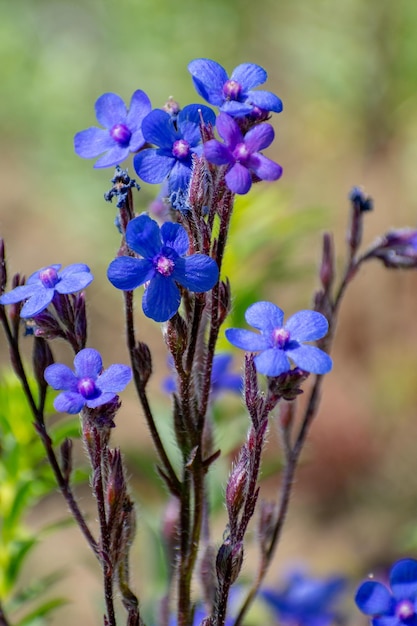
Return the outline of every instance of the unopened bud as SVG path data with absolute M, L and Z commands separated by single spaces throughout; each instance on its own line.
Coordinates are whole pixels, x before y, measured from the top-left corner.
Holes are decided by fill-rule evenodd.
M 151 353 L 148 345 L 143 342 L 138 342 L 133 351 L 132 357 L 132 363 L 133 367 L 141 382 L 143 387 L 145 387 L 152 373 L 152 362 Z
M 222 324 L 231 310 L 231 290 L 230 283 L 228 279 L 225 281 L 220 281 L 219 286 L 219 323 Z
M 64 479 L 67 485 L 69 483 L 73 465 L 72 461 L 73 441 L 67 437 L 61 445 L 61 464 L 62 472 Z
M 236 465 L 231 472 L 226 488 L 226 503 L 229 519 L 233 525 L 233 520 L 236 520 L 237 516 L 243 505 L 245 500 L 245 496 L 248 478 L 248 470 L 249 460 L 246 446 L 242 447 L 241 455 Z
M 5 291 L 7 283 L 7 267 L 5 257 L 5 247 L 4 240 L 0 237 L 0 295 Z
M 366 197 L 362 191 L 358 187 L 354 187 L 349 196 L 351 203 L 351 214 L 347 237 L 347 241 L 350 249 L 352 257 L 360 245 L 362 240 L 363 228 L 363 219 L 364 213 L 372 210 L 373 206 L 372 200 L 370 197 Z
M 324 233 L 323 238 L 322 259 L 320 269 L 320 280 L 326 294 L 331 288 L 333 283 L 335 271 L 334 246 L 332 237 L 330 233 Z
M 170 352 L 173 356 L 175 361 L 183 355 L 187 346 L 187 338 L 188 336 L 187 325 L 184 319 L 177 312 L 167 323 L 164 338 Z
M 44 376 L 45 368 L 54 363 L 54 357 L 47 341 L 39 337 L 35 336 L 34 339 L 32 356 L 33 368 L 35 378 L 40 390 L 46 390 L 47 386 Z
M 235 582 L 240 572 L 243 561 L 244 551 L 242 541 L 233 546 L 230 540 L 226 540 L 219 549 L 216 560 L 216 567 L 217 575 L 219 580 L 226 580 L 232 584 Z
M 380 259 L 387 268 L 398 269 L 411 269 L 417 267 L 417 230 L 409 229 L 400 229 L 387 232 L 383 237 L 376 241 L 368 252 L 363 256 L 367 260 L 374 258 Z

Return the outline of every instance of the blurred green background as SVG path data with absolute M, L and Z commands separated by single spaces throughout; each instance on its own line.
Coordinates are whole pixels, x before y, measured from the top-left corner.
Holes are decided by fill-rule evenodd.
M 183 105 L 201 100 L 195 95 L 186 64 L 195 57 L 212 57 L 230 71 L 241 62 L 256 62 L 268 70 L 267 88 L 281 96 L 285 111 L 272 119 L 278 137 L 267 153 L 284 166 L 283 179 L 274 185 L 261 184 L 237 205 L 227 266 L 234 292 L 237 318 L 250 300 L 262 298 L 272 299 L 288 313 L 311 305 L 322 230 L 333 230 L 341 266 L 349 189 L 360 184 L 375 200 L 375 211 L 367 217 L 365 243 L 394 226 L 416 226 L 417 186 L 417 2 L 413 0 L 247 0 L 48 0 L 0 0 L 0 83 L 1 167 L 0 235 L 6 238 L 10 270 L 29 274 L 45 264 L 87 262 L 97 277 L 88 291 L 90 318 L 94 323 L 89 340 L 108 360 L 127 359 L 123 341 L 121 298 L 105 280 L 105 269 L 118 248 L 118 236 L 113 226 L 115 207 L 103 201 L 113 170 L 97 170 L 73 153 L 73 134 L 96 123 L 93 106 L 98 96 L 108 90 L 119 94 L 128 102 L 135 88 L 145 90 L 156 108 L 172 96 Z M 334 354 L 335 368 L 327 380 L 321 414 L 311 433 L 277 567 L 269 579 L 276 580 L 282 564 L 303 557 L 317 574 L 340 570 L 359 578 L 374 567 L 404 553 L 417 554 L 417 424 L 416 415 L 417 387 L 417 276 L 413 273 L 389 272 L 369 264 L 352 287 L 342 311 Z M 84 625 L 98 623 L 100 590 L 96 567 L 75 532 L 48 540 L 52 564 L 69 564 L 71 605 L 58 612 L 55 624 L 72 624 L 82 617 Z M 148 444 L 130 389 L 114 439 L 126 447 L 129 460 Z M 157 357 L 152 390 L 159 395 L 160 380 L 166 373 L 164 347 L 159 328 L 148 320 L 142 320 L 143 333 Z M 154 499 L 152 480 L 134 459 L 130 464 L 140 505 Z M 30 519 L 35 525 L 66 509 L 58 497 L 41 504 Z M 156 190 L 145 186 L 137 197 L 137 211 L 144 211 Z M 47 571 L 49 565 L 40 552 L 32 565 Z M 133 576 L 139 586 L 143 582 L 139 563 Z M 6 347 L 0 339 L 1 363 L 6 363 Z M 168 410 L 167 401 L 158 395 L 155 401 Z M 271 458 L 277 444 L 271 434 Z M 351 605 L 352 620 L 360 620 Z M 139 543 L 147 534 L 139 530 Z M 80 574 L 86 579 L 80 590 Z M 140 517 L 147 524 L 145 510 Z

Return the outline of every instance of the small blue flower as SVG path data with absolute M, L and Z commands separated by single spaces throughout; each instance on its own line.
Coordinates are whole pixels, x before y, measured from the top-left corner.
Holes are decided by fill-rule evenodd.
M 269 111 L 278 113 L 282 111 L 282 102 L 277 96 L 270 92 L 261 90 L 253 91 L 253 87 L 263 84 L 267 79 L 267 73 L 263 68 L 255 64 L 245 63 L 236 67 L 229 78 L 224 68 L 214 60 L 199 58 L 190 62 L 188 69 L 191 74 L 194 85 L 199 95 L 211 104 L 218 107 L 221 111 L 233 116 L 244 116 L 253 112 L 255 108 L 265 111 Z
M 205 124 L 215 124 L 215 113 L 206 106 L 198 105 L 188 105 L 174 118 L 166 111 L 157 109 L 153 110 L 143 121 L 142 129 L 145 140 L 150 143 L 154 144 L 159 147 L 144 149 L 134 157 L 134 166 L 138 175 L 147 183 L 161 183 L 168 177 L 169 193 L 187 189 L 191 174 L 193 153 L 200 157 L 202 150 L 200 124 L 202 118 Z
M 52 364 L 45 369 L 44 376 L 48 384 L 54 389 L 64 391 L 54 399 L 54 406 L 57 411 L 72 414 L 79 413 L 84 406 L 95 408 L 109 402 L 115 398 L 116 394 L 123 390 L 132 378 L 131 367 L 120 364 L 113 364 L 107 369 L 103 371 L 102 358 L 97 350 L 86 348 L 77 353 L 74 359 L 75 374 L 70 368 L 63 364 Z
M 74 148 L 77 155 L 84 158 L 95 158 L 106 152 L 94 165 L 95 168 L 109 167 L 119 164 L 127 158 L 130 152 L 137 152 L 145 143 L 141 128 L 143 119 L 151 110 L 151 103 L 147 95 L 142 90 L 136 90 L 132 96 L 129 111 L 121 97 L 113 93 L 106 93 L 99 97 L 95 104 L 96 117 L 98 121 L 104 128 L 91 127 L 76 134 L 74 138 Z
M 226 330 L 226 338 L 235 346 L 250 352 L 261 352 L 255 358 L 255 365 L 258 372 L 271 377 L 275 377 L 291 369 L 290 359 L 300 368 L 305 371 L 317 374 L 324 374 L 330 371 L 332 367 L 332 360 L 326 353 L 316 347 L 308 345 L 303 345 L 303 342 L 316 340 L 321 338 L 328 332 L 328 322 L 323 315 L 315 311 L 305 310 L 292 315 L 283 326 L 284 312 L 272 302 L 259 302 L 250 306 L 245 313 L 245 320 L 252 326 L 261 331 L 261 334 L 247 330 L 234 328 Z
M 176 313 L 180 305 L 181 295 L 177 283 L 193 292 L 204 292 L 210 290 L 218 280 L 219 271 L 216 262 L 205 254 L 195 254 L 185 256 L 189 248 L 189 240 L 185 229 L 177 223 L 165 222 L 160 229 L 158 224 L 148 216 L 143 214 L 129 222 L 126 232 L 126 241 L 129 247 L 143 258 L 139 259 L 128 256 L 117 257 L 110 265 L 107 274 L 111 283 L 120 290 L 132 290 L 147 282 L 142 304 L 145 315 L 158 322 L 167 321 Z
M 375 626 L 417 626 L 417 560 L 407 558 L 397 561 L 393 566 L 390 573 L 390 583 L 391 591 L 382 583 L 371 580 L 365 581 L 358 589 L 355 597 L 355 601 L 359 609 L 365 614 L 371 617 L 371 623 Z
M 230 354 L 225 353 L 214 355 L 211 378 L 211 400 L 213 400 L 223 392 L 226 391 L 230 391 L 239 394 L 242 392 L 243 386 L 242 376 L 231 371 L 230 368 L 232 364 L 233 356 Z M 164 381 L 163 388 L 168 393 L 172 393 L 176 391 L 177 387 L 176 383 L 173 377 L 169 377 Z M 171 360 L 171 367 L 173 364 Z
M 311 578 L 300 572 L 294 572 L 290 577 L 284 589 L 280 590 L 272 589 L 262 589 L 260 595 L 274 612 L 277 618 L 277 624 L 290 624 L 298 626 L 327 626 L 334 623 L 338 617 L 334 610 L 334 605 L 345 588 L 346 582 L 342 577 L 332 577 L 324 580 Z
M 272 181 L 278 179 L 282 173 L 282 167 L 258 152 L 269 146 L 274 138 L 274 130 L 270 124 L 264 123 L 257 125 L 243 135 L 236 121 L 227 114 L 221 113 L 217 120 L 217 131 L 226 143 L 223 144 L 216 140 L 209 140 L 204 145 L 204 155 L 208 161 L 217 165 L 228 165 L 227 172 L 225 178 L 228 187 L 233 193 L 245 194 L 250 190 L 252 183 L 252 173 L 259 179 Z
M 55 264 L 43 268 L 32 274 L 28 279 L 25 285 L 19 286 L 7 293 L 3 294 L 0 298 L 0 304 L 4 305 L 13 304 L 26 300 L 19 315 L 23 318 L 28 318 L 33 317 L 44 311 L 53 300 L 55 293 L 62 294 L 68 294 L 77 292 L 88 286 L 94 278 L 86 264 L 72 264 L 60 271 L 61 264 Z

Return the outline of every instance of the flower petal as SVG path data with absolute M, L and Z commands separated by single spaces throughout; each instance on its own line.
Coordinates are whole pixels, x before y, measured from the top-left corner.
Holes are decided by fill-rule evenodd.
M 129 366 L 121 364 L 113 364 L 102 373 L 99 375 L 96 381 L 96 386 L 103 392 L 112 392 L 117 393 L 123 390 L 132 379 L 132 371 Z
M 393 601 L 393 599 L 389 591 L 385 585 L 375 581 L 366 581 L 358 588 L 355 598 L 355 602 L 360 610 L 367 615 L 371 616 L 382 615 L 391 612 Z
M 223 88 L 224 84 L 228 80 L 228 76 L 224 68 L 219 64 L 212 60 L 204 58 L 200 58 L 192 61 L 188 64 L 188 69 L 191 74 L 194 85 L 198 94 L 215 106 L 220 106 L 224 99 Z
M 285 349 L 287 356 L 291 358 L 298 367 L 308 372 L 316 374 L 325 374 L 332 370 L 332 360 L 330 356 L 315 346 L 305 345 L 298 344 L 294 342 L 296 347 L 291 347 Z M 288 345 L 292 346 L 292 342 Z
M 168 184 L 168 190 L 170 194 L 176 191 L 183 190 L 187 190 L 191 176 L 191 161 L 192 160 L 188 159 L 188 164 L 187 161 L 182 161 L 176 160 L 173 166 L 169 175 Z
M 225 180 L 228 187 L 232 192 L 243 195 L 247 193 L 250 189 L 252 184 L 252 180 L 251 175 L 248 169 L 239 163 L 235 163 L 227 173 L 226 172 Z
M 231 116 L 224 113 L 220 113 L 217 119 L 217 130 L 220 136 L 225 142 L 231 150 L 239 143 L 241 143 L 244 141 L 243 136 L 238 124 Z
M 275 135 L 273 127 L 267 123 L 262 123 L 257 125 L 247 132 L 244 138 L 244 142 L 249 149 L 251 153 L 259 151 L 266 148 L 271 144 L 273 140 Z
M 136 288 L 152 278 L 155 272 L 152 262 L 147 259 L 139 259 L 127 257 L 119 257 L 113 260 L 110 264 L 107 271 L 107 276 L 112 285 L 117 288 L 125 291 L 129 291 Z
M 65 272 L 60 273 L 60 280 L 55 287 L 56 291 L 62 294 L 66 294 L 78 292 L 86 287 L 91 283 L 93 279 L 93 275 L 88 271 L 83 270 L 76 272 L 76 271 L 64 273 Z
M 178 136 L 173 125 L 171 117 L 166 111 L 159 109 L 154 109 L 145 117 L 142 123 L 142 132 L 146 141 L 154 144 L 162 148 L 165 148 L 171 150 L 173 144 L 178 138 Z
M 328 331 L 328 322 L 325 316 L 318 312 L 309 310 L 302 310 L 289 317 L 285 325 L 285 329 L 289 331 L 292 340 L 300 342 L 317 340 L 325 336 Z
M 290 370 L 291 366 L 286 354 L 283 350 L 276 348 L 271 348 L 262 352 L 255 357 L 254 361 L 257 371 L 262 374 L 273 377 L 278 376 L 281 374 Z
M 233 100 L 226 100 L 219 108 L 221 112 L 230 115 L 228 116 L 239 117 L 244 116 L 250 113 L 253 109 L 253 105 L 246 102 L 240 102 Z
M 28 284 L 16 287 L 12 290 L 0 296 L 0 304 L 5 305 L 17 303 L 27 299 L 31 297 L 39 290 L 44 289 L 39 280 L 38 279 L 37 284 Z
M 248 162 L 248 165 L 258 178 L 269 181 L 277 180 L 281 177 L 282 173 L 282 167 L 278 164 L 261 154 L 257 153 L 251 155 Z
M 213 110 L 204 105 L 196 104 L 191 104 L 184 107 L 178 114 L 177 123 L 179 129 L 183 132 L 183 130 L 186 125 L 191 124 L 199 129 L 202 117 L 205 124 L 210 124 L 214 126 L 216 122 L 216 116 Z
M 78 352 L 75 357 L 74 360 L 75 373 L 78 378 L 82 378 L 87 377 L 95 380 L 101 372 L 103 368 L 102 359 L 100 354 L 97 350 L 90 348 L 85 348 Z
M 77 391 L 78 379 L 70 368 L 63 364 L 56 363 L 45 368 L 44 377 L 46 381 L 53 389 L 58 390 L 73 391 L 73 392 Z
M 97 169 L 106 167 L 110 167 L 122 163 L 129 155 L 129 147 L 123 147 L 114 142 L 115 145 L 107 152 L 95 162 L 94 167 Z
M 140 151 L 134 158 L 134 167 L 137 174 L 144 181 L 152 184 L 161 183 L 167 177 L 175 163 L 175 158 L 172 156 L 161 155 L 156 149 L 151 148 Z
M 160 233 L 164 245 L 173 249 L 179 256 L 183 256 L 188 252 L 189 246 L 189 238 L 185 229 L 179 224 L 171 222 L 165 222 L 161 227 Z
M 177 311 L 179 307 L 181 299 L 180 292 L 174 281 L 170 278 L 164 277 L 157 273 L 145 290 L 142 302 L 143 311 L 146 316 L 158 322 L 164 322 L 171 318 Z
M 141 90 L 136 90 L 133 94 L 131 100 L 129 110 L 126 121 L 128 127 L 132 133 L 140 129 L 144 118 L 150 113 L 152 107 L 151 102 L 147 94 Z
M 126 123 L 127 111 L 126 106 L 122 98 L 116 94 L 112 93 L 106 93 L 99 97 L 95 104 L 96 117 L 99 123 L 107 129 L 111 129 L 115 124 Z
M 390 582 L 391 588 L 396 599 L 399 600 L 405 599 L 416 600 L 417 596 L 417 561 L 413 559 L 402 559 L 394 564 L 390 573 Z
M 272 112 L 279 113 L 283 110 L 283 104 L 280 98 L 274 94 L 268 91 L 260 90 L 255 91 L 249 91 L 247 94 L 247 101 L 263 110 Z
M 216 262 L 211 258 L 203 254 L 194 254 L 189 257 L 178 259 L 172 274 L 172 278 L 191 291 L 199 293 L 208 291 L 216 284 L 219 274 L 219 270 Z
M 223 165 L 230 164 L 234 163 L 234 159 L 232 154 L 229 148 L 225 145 L 214 139 L 208 141 L 203 145 L 204 155 L 207 160 L 212 163 L 216 165 Z
M 284 312 L 276 305 L 268 301 L 261 301 L 253 304 L 245 311 L 245 318 L 248 324 L 260 330 L 269 332 L 276 328 L 281 328 L 283 324 Z
M 108 130 L 101 129 L 96 127 L 91 127 L 87 129 L 79 132 L 74 137 L 74 150 L 77 155 L 83 158 L 94 158 L 96 157 L 117 145 L 115 141 L 110 135 Z
M 65 412 L 71 414 L 76 414 L 80 412 L 86 402 L 85 398 L 81 394 L 73 392 L 65 392 L 58 395 L 55 399 L 53 403 L 56 410 L 60 412 Z
M 145 258 L 152 258 L 160 252 L 162 244 L 161 238 L 160 229 L 156 221 L 152 219 L 146 214 L 142 214 L 129 222 L 126 232 L 126 242 L 130 248 Z
M 116 394 L 112 392 L 104 392 L 99 395 L 95 398 L 91 398 L 85 402 L 86 406 L 90 408 L 96 408 L 105 404 L 109 402 L 114 398 Z
M 25 318 L 33 317 L 37 315 L 47 308 L 51 302 L 53 298 L 55 292 L 54 288 L 46 288 L 38 288 L 24 305 L 21 310 L 20 317 Z
M 228 341 L 233 345 L 248 352 L 257 352 L 262 350 L 266 350 L 269 346 L 268 342 L 263 335 L 245 329 L 232 328 L 225 330 L 225 335 Z
M 233 72 L 230 79 L 240 83 L 244 90 L 246 91 L 267 81 L 267 73 L 261 66 L 250 63 L 245 63 L 237 66 Z

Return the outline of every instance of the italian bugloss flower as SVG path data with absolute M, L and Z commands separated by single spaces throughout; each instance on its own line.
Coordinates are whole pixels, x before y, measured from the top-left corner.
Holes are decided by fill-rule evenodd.
M 264 123 L 255 126 L 243 136 L 238 124 L 233 118 L 226 114 L 219 114 L 217 121 L 217 131 L 224 141 L 224 144 L 216 140 L 209 140 L 204 145 L 204 155 L 208 161 L 217 165 L 228 165 L 225 180 L 228 187 L 233 193 L 245 194 L 250 190 L 254 174 L 258 179 L 271 181 L 280 178 L 282 171 L 281 166 L 263 155 L 259 151 L 269 146 L 274 138 L 274 130 L 270 124 Z
M 129 111 L 121 97 L 113 93 L 106 93 L 99 97 L 95 104 L 95 108 L 97 120 L 104 128 L 91 127 L 76 134 L 74 138 L 74 148 L 77 155 L 84 158 L 95 158 L 104 153 L 102 157 L 98 159 L 94 165 L 95 169 L 113 166 L 119 164 L 126 159 L 131 152 L 136 152 L 144 145 L 145 141 L 142 132 L 142 121 L 151 110 L 151 103 L 147 95 L 142 90 L 136 90 L 132 96 Z
M 261 67 L 255 64 L 245 63 L 236 67 L 229 78 L 224 68 L 214 60 L 199 58 L 190 62 L 188 69 L 192 77 L 193 82 L 198 94 L 211 104 L 218 107 L 221 111 L 233 116 L 243 116 L 253 112 L 255 108 L 265 111 L 280 113 L 283 107 L 282 102 L 276 95 L 268 91 L 258 90 L 254 91 L 253 88 L 264 83 L 267 79 L 267 72 Z
M 260 595 L 276 616 L 278 624 L 295 624 L 299 626 L 327 626 L 334 623 L 337 619 L 337 615 L 334 610 L 334 606 L 346 586 L 346 581 L 340 577 L 333 577 L 324 580 L 311 578 L 300 572 L 294 572 L 284 589 L 278 590 L 269 588 L 261 590 Z
M 61 270 L 61 264 L 55 264 L 43 268 L 32 274 L 28 279 L 25 285 L 19 286 L 7 293 L 3 294 L 0 298 L 0 304 L 4 305 L 13 304 L 27 300 L 23 306 L 20 314 L 22 318 L 28 318 L 33 317 L 44 311 L 53 300 L 55 293 L 62 294 L 66 294 L 75 293 L 87 287 L 92 281 L 93 277 L 87 265 L 83 264 L 73 264 Z
M 372 626 L 399 626 L 403 625 L 412 626 L 417 625 L 417 561 L 413 559 L 405 559 L 395 562 L 389 576 L 391 590 L 378 581 L 368 580 L 361 585 L 357 591 L 355 601 L 359 609 L 371 618 Z
M 72 414 L 79 413 L 84 406 L 95 408 L 112 401 L 119 392 L 123 390 L 130 381 L 132 376 L 131 368 L 121 364 L 113 364 L 103 372 L 102 357 L 95 349 L 86 348 L 77 353 L 74 359 L 74 372 L 64 364 L 54 364 L 47 367 L 44 373 L 45 380 L 53 389 L 64 391 L 54 399 L 54 406 L 57 411 Z
M 249 352 L 260 352 L 254 359 L 257 372 L 271 377 L 275 377 L 291 369 L 290 359 L 302 370 L 316 374 L 324 374 L 330 371 L 332 367 L 332 360 L 326 353 L 314 346 L 304 344 L 304 342 L 313 341 L 321 338 L 328 332 L 328 323 L 325 317 L 316 311 L 304 310 L 293 315 L 283 325 L 284 313 L 280 308 L 271 302 L 259 302 L 250 306 L 245 313 L 245 320 L 252 326 L 261 332 L 257 333 L 249 330 L 233 328 L 226 330 L 226 336 L 230 343 Z
M 180 305 L 181 295 L 177 283 L 193 292 L 206 292 L 214 286 L 218 279 L 219 271 L 216 262 L 208 256 L 199 253 L 185 256 L 189 248 L 189 239 L 185 230 L 180 224 L 165 222 L 160 229 L 157 223 L 148 216 L 144 214 L 129 222 L 126 232 L 126 242 L 131 249 L 143 258 L 138 259 L 128 256 L 117 257 L 110 265 L 107 274 L 111 283 L 120 290 L 132 290 L 141 285 L 147 283 L 142 302 L 143 310 L 146 316 L 158 322 L 167 321 L 176 313 Z
M 147 148 L 138 153 L 134 158 L 134 166 L 139 178 L 148 183 L 161 183 L 168 177 L 168 190 L 170 194 L 181 189 L 186 191 L 191 176 L 192 158 L 193 153 L 200 157 L 202 150 L 200 124 L 202 118 L 205 124 L 215 124 L 215 113 L 206 106 L 198 105 L 188 105 L 174 118 L 166 111 L 155 109 L 144 119 L 142 126 L 143 135 L 146 141 L 157 146 L 156 148 Z

